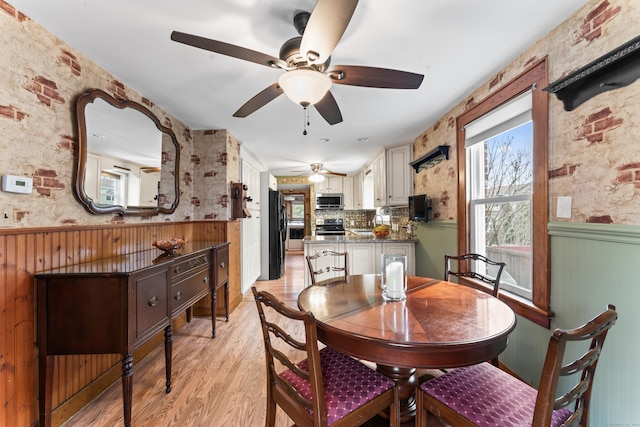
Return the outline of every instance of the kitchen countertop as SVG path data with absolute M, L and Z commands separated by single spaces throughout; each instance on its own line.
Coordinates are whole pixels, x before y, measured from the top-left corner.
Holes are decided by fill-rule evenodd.
M 374 243 L 397 242 L 416 243 L 417 239 L 410 237 L 399 235 L 390 235 L 384 238 L 377 238 L 370 236 L 356 236 L 352 235 L 338 236 L 331 235 L 327 236 L 305 236 L 303 240 L 303 244 L 308 244 L 332 242 L 359 243 Z

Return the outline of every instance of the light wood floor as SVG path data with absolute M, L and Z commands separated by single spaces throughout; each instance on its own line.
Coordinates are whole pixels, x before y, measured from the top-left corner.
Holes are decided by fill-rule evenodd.
M 173 334 L 173 355 L 172 390 L 168 395 L 164 391 L 164 347 L 160 345 L 141 361 L 134 364 L 134 375 L 132 421 L 134 427 L 163 427 L 167 426 L 194 427 L 254 427 L 264 426 L 266 407 L 266 381 L 263 343 L 255 304 L 252 294 L 248 291 L 239 307 L 231 313 L 229 323 L 217 322 L 217 337 L 211 340 L 211 322 L 205 318 L 197 318 Z M 122 384 L 118 381 L 61 426 L 66 427 L 108 427 L 122 426 Z M 305 266 L 302 252 L 292 252 L 287 254 L 285 275 L 279 280 L 255 282 L 258 290 L 267 290 L 295 307 L 298 294 L 303 288 Z M 291 426 L 292 422 L 278 407 L 276 425 L 280 427 Z M 384 425 L 380 419 L 370 425 Z

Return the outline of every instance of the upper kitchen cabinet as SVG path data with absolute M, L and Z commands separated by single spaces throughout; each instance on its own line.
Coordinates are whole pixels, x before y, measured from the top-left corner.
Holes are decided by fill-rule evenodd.
M 396 206 L 406 206 L 408 203 L 408 198 L 412 193 L 412 179 L 410 166 L 412 149 L 410 145 L 403 145 L 385 149 L 384 151 L 379 154 L 365 170 L 365 177 L 363 189 L 363 207 L 366 208 L 370 205 L 366 199 L 368 194 L 366 190 L 367 184 L 367 179 L 372 180 L 373 184 L 373 207 Z
M 411 145 L 401 145 L 403 146 L 393 147 L 386 150 L 387 194 L 387 206 L 403 206 L 408 204 L 408 197 L 412 195 L 413 191 L 411 169 L 409 164 L 412 160 L 412 149 Z
M 353 183 L 353 202 L 355 210 L 359 210 L 364 209 L 363 200 L 363 187 L 364 171 L 359 172 L 354 178 Z
M 375 158 L 371 165 L 371 174 L 373 174 L 373 197 L 374 207 L 382 207 L 387 206 L 386 167 L 385 152 L 383 151 L 380 155 Z
M 339 177 L 327 176 L 325 174 L 325 179 L 321 182 L 315 183 L 315 192 L 320 194 L 325 193 L 343 193 L 343 178 Z
M 343 191 L 343 201 L 345 210 L 353 210 L 357 209 L 354 196 L 354 176 L 348 176 L 343 178 L 342 177 Z

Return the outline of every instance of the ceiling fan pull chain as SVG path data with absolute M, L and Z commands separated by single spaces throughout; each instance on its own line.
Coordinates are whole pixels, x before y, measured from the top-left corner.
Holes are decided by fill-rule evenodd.
M 307 136 L 307 127 L 309 124 L 309 115 L 308 111 L 307 106 L 303 106 L 303 118 L 304 124 L 303 135 Z

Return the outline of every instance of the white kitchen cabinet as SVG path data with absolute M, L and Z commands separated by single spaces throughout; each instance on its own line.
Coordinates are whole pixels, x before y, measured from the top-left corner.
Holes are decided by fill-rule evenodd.
M 251 217 L 241 219 L 241 239 L 242 243 L 241 248 L 242 252 L 241 263 L 241 289 L 243 293 L 248 291 L 253 283 L 261 276 L 261 230 L 262 226 L 261 219 L 260 203 L 261 197 L 261 172 L 246 159 L 242 159 L 241 163 L 242 183 L 247 186 L 246 197 L 251 198 L 251 201 L 247 200 L 247 208 L 251 214 Z
M 139 206 L 148 207 L 154 207 L 158 206 L 158 199 L 159 187 L 161 176 L 161 172 L 146 172 L 142 171 L 140 175 L 140 189 Z
M 386 242 L 378 240 L 351 242 L 345 240 L 339 243 L 335 242 L 304 242 L 304 257 L 326 250 L 339 252 L 348 251 L 349 274 L 379 274 L 381 266 L 381 257 L 382 253 L 398 254 L 403 254 L 407 256 L 407 275 L 415 275 L 415 243 L 403 241 L 390 241 Z M 332 261 L 321 258 L 314 261 L 314 271 L 327 266 Z M 305 287 L 310 285 L 311 282 L 307 265 L 305 260 L 305 274 L 304 279 Z M 329 275 L 325 275 L 326 278 L 341 276 L 340 272 L 334 272 L 333 276 Z
M 386 164 L 385 152 L 382 152 L 379 156 L 375 158 L 372 164 L 373 182 L 373 196 L 374 207 L 382 207 L 387 206 L 387 196 L 386 173 Z
M 378 245 L 374 243 L 360 243 L 356 244 L 345 244 L 348 252 L 349 272 L 351 274 L 364 274 L 378 271 L 376 268 L 376 249 Z
M 245 196 L 247 197 L 246 206 L 251 211 L 260 209 L 261 195 L 261 172 L 249 162 L 243 159 L 241 163 L 242 183 L 247 186 L 247 188 Z
M 364 209 L 363 204 L 363 180 L 364 174 L 362 171 L 354 177 L 353 182 L 353 205 L 355 210 L 359 210 Z
M 343 201 L 345 210 L 353 210 L 357 208 L 354 202 L 354 177 L 350 176 L 342 178 L 343 188 Z
M 412 160 L 412 150 L 411 145 L 404 145 L 393 147 L 386 149 L 386 170 L 387 182 L 386 191 L 387 201 L 386 206 L 404 206 L 408 205 L 408 197 L 413 194 L 413 190 L 411 170 L 409 164 Z
M 329 193 L 343 193 L 343 178 L 341 177 L 329 176 L 325 175 L 325 180 L 314 184 L 316 194 Z
M 90 199 L 94 200 L 98 200 L 100 180 L 101 162 L 101 157 L 88 152 L 86 163 L 84 188 L 87 195 Z

